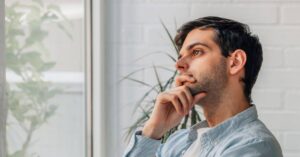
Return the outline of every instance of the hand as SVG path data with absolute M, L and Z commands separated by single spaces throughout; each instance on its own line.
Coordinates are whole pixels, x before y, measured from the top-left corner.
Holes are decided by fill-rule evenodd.
M 193 97 L 190 91 L 189 87 L 186 86 L 185 83 L 193 83 L 197 80 L 187 75 L 179 75 L 175 81 L 176 87 L 170 90 L 161 93 L 157 96 L 154 108 L 150 118 L 146 123 L 143 129 L 142 134 L 145 136 L 155 139 L 159 139 L 168 131 L 172 128 L 179 124 L 183 117 L 188 114 L 192 107 L 207 94 L 203 92 L 197 94 Z

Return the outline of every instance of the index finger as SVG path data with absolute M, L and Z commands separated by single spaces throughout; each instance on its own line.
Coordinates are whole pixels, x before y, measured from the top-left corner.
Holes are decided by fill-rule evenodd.
M 191 82 L 191 83 L 195 81 L 196 81 L 195 78 L 192 77 L 187 75 L 180 75 L 175 78 L 175 83 L 176 87 L 181 86 L 186 82 Z

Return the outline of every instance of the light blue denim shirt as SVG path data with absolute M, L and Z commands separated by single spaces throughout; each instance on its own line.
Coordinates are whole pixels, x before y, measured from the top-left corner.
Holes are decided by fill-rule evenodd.
M 283 157 L 281 148 L 275 137 L 272 134 L 258 118 L 256 107 L 254 105 L 242 112 L 216 126 L 203 134 L 201 140 L 201 150 L 198 157 Z M 197 129 L 204 127 L 208 127 L 207 121 L 203 121 L 188 129 L 184 129 L 177 131 L 169 137 L 166 143 L 162 144 L 160 140 L 156 140 L 145 137 L 141 135 L 141 131 L 137 131 L 132 137 L 123 157 L 182 157 L 185 152 L 189 147 L 197 138 Z

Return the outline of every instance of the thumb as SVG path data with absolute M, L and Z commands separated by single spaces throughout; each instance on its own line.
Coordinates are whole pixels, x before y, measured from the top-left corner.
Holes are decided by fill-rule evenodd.
M 208 94 L 205 92 L 201 92 L 199 93 L 194 96 L 193 105 L 197 103 Z

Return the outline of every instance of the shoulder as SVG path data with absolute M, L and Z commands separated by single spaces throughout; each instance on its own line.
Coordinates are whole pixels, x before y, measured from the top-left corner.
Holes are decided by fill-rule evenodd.
M 271 132 L 260 120 L 255 120 L 257 121 L 254 121 L 249 124 L 245 125 L 237 130 L 232 132 L 232 134 L 228 136 L 229 137 L 224 140 L 224 153 L 228 153 L 225 155 L 230 155 L 230 153 L 232 153 L 231 155 L 239 155 L 239 153 L 246 154 L 251 154 L 251 156 L 269 156 L 280 157 L 282 156 L 282 152 L 279 143 Z
M 272 138 L 250 138 L 247 140 L 243 140 L 236 143 L 227 147 L 225 150 L 224 148 L 221 154 L 223 154 L 220 156 L 238 156 L 243 157 L 243 156 L 259 157 L 264 157 L 268 156 L 277 157 L 283 157 L 281 149 L 278 143 Z

